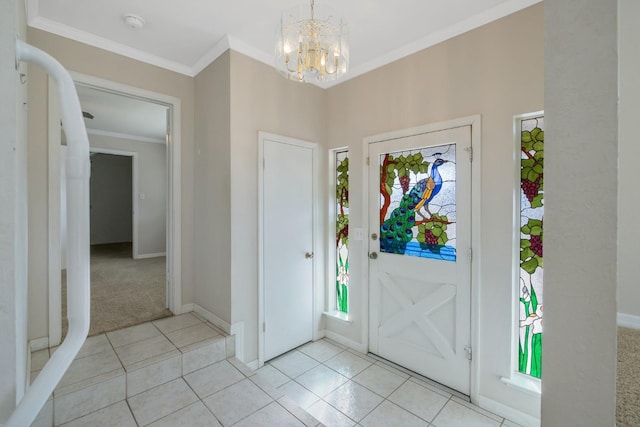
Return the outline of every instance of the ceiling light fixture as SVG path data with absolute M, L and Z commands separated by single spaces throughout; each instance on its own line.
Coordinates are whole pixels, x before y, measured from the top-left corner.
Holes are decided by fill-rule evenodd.
M 143 28 L 145 24 L 145 20 L 141 17 L 137 15 L 133 14 L 125 14 L 123 17 L 124 22 L 131 28 L 136 29 L 141 29 Z
M 327 8 L 316 9 L 314 0 L 311 0 L 310 7 L 302 6 L 283 13 L 278 30 L 275 52 L 275 66 L 286 77 L 293 80 L 303 82 L 325 82 L 337 79 L 347 72 L 349 61 L 348 34 L 347 23 L 342 19 L 337 17 Z

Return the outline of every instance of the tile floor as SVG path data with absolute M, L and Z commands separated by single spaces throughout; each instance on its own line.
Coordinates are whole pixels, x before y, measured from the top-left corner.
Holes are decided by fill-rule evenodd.
M 481 409 L 419 378 L 326 339 L 304 345 L 269 362 L 254 372 L 233 357 L 233 337 L 226 337 L 214 326 L 190 313 L 92 337 L 88 340 L 33 426 L 52 426 L 79 427 L 83 426 L 156 427 L 190 426 L 359 426 L 513 427 L 518 425 Z M 32 369 L 34 378 L 49 358 L 49 350 L 43 350 L 32 354 Z

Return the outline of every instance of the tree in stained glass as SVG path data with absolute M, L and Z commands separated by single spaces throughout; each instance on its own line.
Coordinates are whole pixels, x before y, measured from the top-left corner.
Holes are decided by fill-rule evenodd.
M 380 158 L 380 252 L 451 261 L 456 261 L 456 148 L 454 144 L 383 154 Z
M 348 228 L 349 200 L 349 182 L 348 178 L 349 168 L 349 164 L 348 151 L 339 151 L 335 153 L 336 177 L 336 283 L 337 305 L 339 311 L 348 313 L 348 294 L 349 272 Z
M 521 175 L 520 180 L 520 261 L 519 292 L 519 371 L 541 379 L 541 366 L 543 327 L 543 235 L 544 193 L 543 189 L 544 167 L 544 117 L 540 116 L 521 121 L 520 162 Z

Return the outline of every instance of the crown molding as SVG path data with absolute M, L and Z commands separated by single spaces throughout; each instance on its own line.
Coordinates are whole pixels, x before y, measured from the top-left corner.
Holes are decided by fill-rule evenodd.
M 81 30 L 38 16 L 34 16 L 29 22 L 29 26 L 86 44 L 152 65 L 178 73 L 193 77 L 192 71 L 191 67 L 185 65 L 177 62 L 165 59 L 153 54 L 139 50 Z
M 230 49 L 230 45 L 229 36 L 227 35 L 217 43 L 198 60 L 191 68 L 191 76 L 196 76 L 225 52 Z

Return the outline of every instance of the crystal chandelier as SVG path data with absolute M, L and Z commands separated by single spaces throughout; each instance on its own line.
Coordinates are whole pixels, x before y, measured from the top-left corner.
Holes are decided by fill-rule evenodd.
M 346 21 L 336 17 L 329 10 L 316 9 L 314 0 L 311 0 L 310 7 L 302 6 L 283 13 L 278 30 L 275 52 L 275 65 L 278 70 L 289 79 L 302 82 L 324 82 L 337 79 L 347 72 L 349 63 L 348 34 Z

